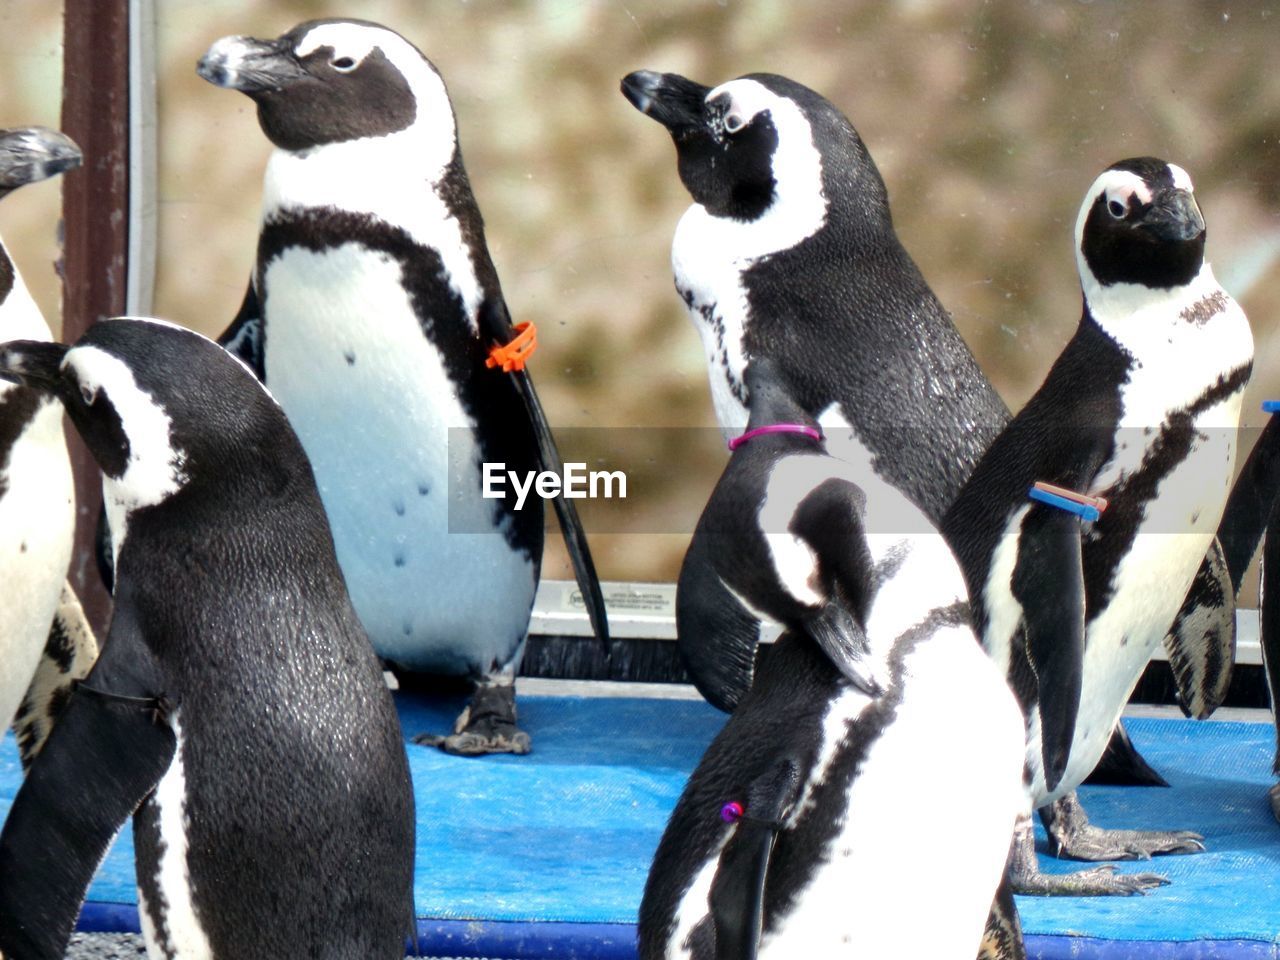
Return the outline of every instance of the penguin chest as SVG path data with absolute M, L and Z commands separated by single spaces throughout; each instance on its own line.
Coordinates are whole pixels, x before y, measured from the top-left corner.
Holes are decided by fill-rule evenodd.
M 673 268 L 677 290 L 683 300 L 704 347 L 713 402 L 718 421 L 726 434 L 735 434 L 744 429 L 748 418 L 746 405 L 747 393 L 743 380 L 747 360 L 744 341 L 750 310 L 743 274 L 751 262 L 725 256 L 723 249 L 716 247 L 717 236 L 723 229 L 716 218 L 708 216 L 702 208 L 694 206 L 683 216 L 676 230 L 672 251 Z
M 1111 732 L 1148 660 L 1166 635 L 1214 538 L 1233 476 L 1242 388 L 1183 417 L 1181 413 L 1167 414 L 1161 426 L 1151 427 L 1122 423 L 1115 442 L 1115 455 L 1092 488 L 1112 502 L 1108 509 L 1134 518 L 1125 526 L 1117 515 L 1116 528 L 1098 527 L 1084 535 L 1086 578 L 1095 566 L 1109 572 L 1099 608 L 1096 596 L 1088 609 L 1081 699 L 1071 756 L 1058 792 L 1036 803 L 1049 802 L 1084 780 L 1102 755 Z M 1036 788 L 1043 790 L 1042 774 L 1036 773 Z
M 0 433 L 14 432 L 9 449 L 0 449 L 0 583 L 4 583 L 4 603 L 0 605 L 0 720 L 8 725 L 30 683 L 55 614 L 71 555 L 74 526 L 74 498 L 71 471 L 62 429 L 62 405 L 26 389 L 0 383 Z
M 903 903 L 929 902 L 930 922 L 912 933 L 912 946 L 922 956 L 973 956 L 1006 860 L 1012 824 L 1025 804 L 1021 782 L 1023 742 L 1021 715 L 1008 688 L 966 628 L 946 626 L 904 656 L 895 687 L 885 695 L 894 703 L 888 716 L 874 717 L 870 709 L 850 718 L 846 707 L 857 706 L 850 694 L 833 704 L 825 725 L 825 741 L 788 830 L 825 836 L 789 909 L 767 918 L 759 956 L 772 960 L 796 956 L 798 950 L 817 956 L 901 956 Z M 948 851 L 964 875 L 922 870 L 936 839 L 919 826 L 935 817 L 941 797 L 946 797 L 948 819 L 964 828 L 948 834 Z M 861 746 L 866 751 L 854 770 L 847 755 Z M 821 790 L 843 782 L 841 791 Z
M 479 423 L 460 399 L 458 385 L 449 378 L 447 359 L 427 335 L 402 282 L 402 268 L 397 261 L 353 243 L 318 251 L 289 247 L 268 264 L 263 274 L 266 384 L 284 409 L 310 458 L 354 605 L 378 653 L 410 668 L 459 674 L 505 659 L 523 638 L 536 583 L 533 561 L 498 532 L 503 519 L 494 500 L 483 499 Z

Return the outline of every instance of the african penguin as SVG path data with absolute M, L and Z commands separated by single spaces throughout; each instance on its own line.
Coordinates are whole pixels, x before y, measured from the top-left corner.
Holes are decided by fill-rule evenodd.
M 928 904 L 928 921 L 910 932 L 914 955 L 974 958 L 1005 867 L 1015 820 L 1026 805 L 1022 786 L 1023 728 L 1014 695 L 973 638 L 962 573 L 943 538 L 924 515 L 893 487 L 826 455 L 816 422 L 773 381 L 768 361 L 756 361 L 745 371 L 751 394 L 748 427 L 699 521 L 680 579 L 678 603 L 707 580 L 719 580 L 743 605 L 784 623 L 787 631 L 763 661 L 755 682 L 702 759 L 677 804 L 652 863 L 639 917 L 639 952 L 642 960 L 756 956 L 764 957 L 901 955 L 903 899 Z M 947 833 L 948 855 L 963 877 L 922 869 L 936 840 L 919 826 L 935 818 L 940 795 L 947 793 L 948 820 L 964 827 Z M 1000 955 L 1021 956 L 1020 939 Z M 680 631 L 700 627 L 681 618 Z
M 747 419 L 745 372 L 759 357 L 773 359 L 788 390 L 824 425 L 834 453 L 889 482 L 913 501 L 936 524 L 1010 415 L 894 232 L 886 189 L 873 160 L 853 126 L 828 99 L 792 80 L 767 74 L 748 75 L 711 88 L 678 75 L 638 71 L 622 79 L 622 92 L 637 109 L 666 126 L 675 143 L 680 177 L 694 201 L 677 226 L 671 252 L 676 286 L 703 341 L 717 417 L 727 437 L 739 433 Z M 731 708 L 749 684 L 760 623 L 728 597 L 707 589 L 708 617 L 722 620 L 720 631 L 699 637 L 697 645 L 718 650 L 689 653 L 712 671 L 701 675 L 688 663 L 699 689 L 716 704 Z M 1189 629 L 1168 639 L 1171 661 L 1188 664 L 1178 677 L 1183 692 L 1209 685 L 1177 651 L 1208 637 L 1227 647 L 1233 640 L 1234 606 L 1208 603 L 1221 593 L 1221 571 L 1206 561 L 1183 621 Z M 1123 781 L 1161 783 L 1117 727 L 1111 755 Z
M 408 671 L 474 677 L 477 691 L 451 737 L 418 738 L 458 753 L 527 752 L 530 738 L 515 726 L 514 679 L 523 651 L 544 547 L 543 507 L 537 497 L 517 511 L 514 493 L 502 500 L 482 497 L 482 463 L 501 463 L 522 474 L 557 456 L 528 377 L 485 367 L 490 346 L 511 325 L 461 154 L 453 109 L 440 72 L 409 41 L 383 26 L 349 19 L 303 22 L 275 41 L 229 36 L 216 41 L 198 64 L 201 77 L 254 99 L 261 128 L 274 148 L 267 166 L 256 264 L 242 309 L 220 342 L 251 365 L 286 410 L 313 464 L 353 602 L 379 655 Z M 556 505 L 600 632 L 604 630 L 602 602 L 573 504 L 558 498 Z
M 282 410 L 243 365 L 210 340 L 172 325 L 135 318 L 97 322 L 74 346 L 21 340 L 0 346 L 0 374 L 60 400 L 102 470 L 115 553 L 114 611 L 101 656 L 70 702 L 18 794 L 0 836 L 0 953 L 10 958 L 61 957 L 91 876 L 121 823 L 133 816 L 140 917 L 150 956 L 276 958 L 289 955 L 400 958 L 412 919 L 413 797 L 399 724 L 375 654 L 352 608 L 308 461 Z
M 0 724 L 7 725 L 17 717 L 15 728 L 24 765 L 36 754 L 75 680 L 82 676 L 96 654 L 96 643 L 70 586 L 64 582 L 71 558 L 75 520 L 74 489 L 62 423 L 62 410 L 56 399 L 18 384 L 0 381 L 0 583 L 4 583 L 4 602 L 0 604 Z M 0 199 L 27 183 L 39 181 L 76 167 L 81 159 L 80 151 L 66 135 L 43 128 L 0 130 Z M 0 243 L 0 339 L 50 339 L 51 332 L 6 249 Z
M 675 143 L 680 177 L 694 201 L 676 227 L 671 254 L 676 286 L 704 343 L 717 417 L 726 437 L 738 435 L 746 424 L 749 394 L 743 377 L 755 358 L 771 358 L 785 387 L 826 429 L 836 454 L 851 444 L 878 474 L 906 494 L 936 523 L 981 455 L 1009 414 L 894 232 L 885 186 L 867 149 L 849 121 L 823 96 L 785 77 L 755 73 L 711 88 L 677 75 L 640 71 L 624 77 L 621 89 L 634 106 L 669 129 Z M 938 416 L 939 398 L 947 398 L 948 417 Z
M 1073 792 L 1102 754 L 1107 738 L 1152 652 L 1165 636 L 1214 536 L 1232 478 L 1240 403 L 1252 366 L 1253 340 L 1245 315 L 1218 283 L 1204 257 L 1205 225 L 1185 169 L 1147 156 L 1118 162 L 1102 173 L 1088 190 L 1075 225 L 1076 260 L 1085 299 L 1082 321 L 1037 392 L 985 454 L 943 524 L 966 571 L 979 635 L 1018 696 L 1026 717 L 1028 794 L 1061 854 L 1083 860 L 1126 859 L 1203 849 L 1198 835 L 1184 831 L 1106 831 L 1090 826 Z M 1037 871 L 1029 822 L 1021 830 L 1015 887 L 1026 892 L 1133 893 L 1164 881 L 1154 874 L 1112 875 L 1108 868 L 1050 877 Z M 1105 502 L 1098 517 L 1084 521 L 1069 511 L 1028 496 L 1037 481 Z
M 1227 501 L 1218 534 L 1228 564 L 1232 571 L 1231 590 L 1238 591 L 1242 584 L 1245 572 L 1262 543 L 1262 550 L 1258 605 L 1261 649 L 1272 712 L 1280 701 L 1280 418 L 1273 399 L 1263 404 L 1272 416 L 1257 438 L 1237 477 Z M 1274 816 L 1280 820 L 1280 783 L 1269 789 L 1269 802 Z M 1280 776 L 1280 721 L 1277 721 L 1277 743 L 1273 772 Z

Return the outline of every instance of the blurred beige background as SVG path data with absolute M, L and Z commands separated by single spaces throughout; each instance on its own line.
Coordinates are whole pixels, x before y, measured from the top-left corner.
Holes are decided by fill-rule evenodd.
M 699 342 L 672 287 L 668 244 L 687 202 L 666 131 L 633 110 L 617 91 L 621 75 L 638 68 L 679 71 L 710 85 L 753 70 L 786 74 L 828 95 L 858 127 L 888 183 L 897 229 L 1005 399 L 1016 408 L 1030 395 L 1080 318 L 1071 233 L 1081 195 L 1102 167 L 1125 156 L 1154 153 L 1189 169 L 1209 226 L 1209 259 L 1252 319 L 1259 350 L 1247 421 L 1259 425 L 1258 400 L 1280 394 L 1280 351 L 1276 339 L 1280 284 L 1280 3 L 1045 3 L 942 0 L 852 3 L 710 2 L 351 0 L 346 3 L 158 0 L 159 240 L 155 312 L 216 336 L 238 308 L 253 257 L 261 174 L 268 151 L 249 99 L 199 81 L 193 65 L 211 41 L 229 32 L 274 37 L 305 18 L 354 15 L 398 29 L 434 60 L 451 88 L 468 169 L 487 222 L 489 241 L 514 315 L 538 322 L 542 347 L 532 367 L 553 424 L 558 427 L 711 426 L 713 422 Z M 0 0 L 0 124 L 58 123 L 60 12 L 42 0 Z M 643 463 L 619 463 L 601 443 L 565 454 L 629 471 L 632 509 L 642 529 L 661 529 L 664 512 L 696 512 L 726 457 L 712 432 L 699 430 L 683 448 L 658 450 Z M 46 312 L 57 315 L 54 230 L 58 187 L 46 183 L 0 204 L 0 228 Z M 617 534 L 592 536 L 601 574 L 610 579 L 674 579 L 688 535 Z M 548 555 L 548 576 L 568 576 L 558 548 Z

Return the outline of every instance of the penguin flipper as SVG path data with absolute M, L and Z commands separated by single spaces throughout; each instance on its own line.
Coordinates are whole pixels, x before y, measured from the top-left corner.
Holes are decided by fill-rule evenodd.
M 1217 532 L 1217 536 L 1231 578 L 1233 593 L 1238 593 L 1245 573 L 1270 522 L 1274 522 L 1276 505 L 1280 500 L 1280 417 L 1272 416 L 1255 443 L 1239 474 L 1227 500 Z
M 611 648 L 605 603 L 583 526 L 573 501 L 560 495 L 553 500 L 565 544 L 587 611 L 594 634 L 601 643 L 607 657 Z M 540 402 L 528 371 L 522 367 L 507 374 L 514 379 L 533 429 L 542 470 L 563 475 L 563 464 Z M 481 332 L 492 344 L 508 344 L 515 334 L 505 302 L 499 298 L 488 298 L 480 305 L 478 321 Z
M 715 932 L 715 960 L 755 960 L 762 930 L 764 897 L 768 865 L 777 835 L 799 792 L 800 784 L 799 765 L 789 757 L 774 764 L 747 787 L 744 816 L 737 822 L 736 833 L 725 845 L 707 898 Z
M 1274 715 L 1280 702 L 1280 532 L 1280 527 L 1274 525 L 1280 523 L 1280 503 L 1271 520 L 1272 525 L 1264 539 L 1262 555 L 1259 604 L 1260 608 L 1260 642 L 1270 701 Z M 1280 776 L 1280 721 L 1277 725 L 1277 743 L 1273 772 Z M 1273 803 L 1277 818 L 1280 819 L 1280 812 Z
M 260 382 L 265 383 L 261 310 L 254 284 L 251 278 L 239 311 L 229 326 L 217 340 L 221 346 L 246 364 Z
M 176 748 L 176 736 L 161 711 L 157 711 L 160 672 L 144 643 L 114 625 L 96 665 L 73 695 L 18 792 L 0 836 L 0 956 L 55 960 L 63 956 L 89 883 L 115 834 L 156 786 L 169 767 Z
M 696 532 L 679 574 L 676 599 L 677 645 L 684 667 L 699 692 L 715 707 L 731 713 L 752 685 L 756 665 L 756 652 L 760 641 L 761 621 L 742 605 L 717 574 L 708 555 L 704 541 Z
M 1081 695 L 1085 630 L 1085 605 L 1080 522 L 1073 514 L 1039 503 L 1031 508 L 1024 520 L 1011 582 L 1012 593 L 1022 607 L 1024 648 L 1038 682 L 1043 768 L 1046 785 L 1052 791 L 1062 779 L 1070 753 Z
M 1236 647 L 1235 592 L 1221 544 L 1216 538 L 1164 641 L 1169 663 L 1175 679 L 1179 705 L 1188 717 L 1205 720 L 1225 700 L 1230 682 Z

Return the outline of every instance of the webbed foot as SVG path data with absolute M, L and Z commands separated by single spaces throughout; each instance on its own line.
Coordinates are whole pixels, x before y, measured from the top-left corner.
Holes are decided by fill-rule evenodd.
M 1038 811 L 1049 837 L 1050 847 L 1056 857 L 1085 861 L 1122 860 L 1149 860 L 1153 855 L 1191 854 L 1205 851 L 1203 836 L 1192 831 L 1182 830 L 1149 831 L 1143 830 L 1107 830 L 1091 825 L 1074 791 Z
M 516 721 L 515 688 L 513 683 L 499 683 L 481 682 L 477 687 L 470 702 L 455 723 L 454 732 L 447 736 L 420 734 L 413 737 L 412 743 L 438 747 L 449 754 L 468 756 L 500 753 L 527 754 L 531 750 L 530 736 L 518 728 Z
M 1130 896 L 1144 894 L 1149 890 L 1169 884 L 1168 878 L 1152 873 L 1119 873 L 1114 866 L 1107 865 L 1071 873 L 1044 873 L 1040 870 L 1035 851 L 1034 830 L 1030 818 L 1021 818 L 1017 824 L 1009 871 L 1009 879 L 1015 893 L 1039 896 Z

